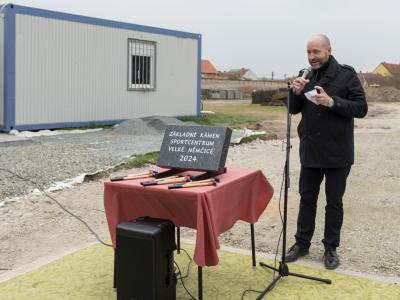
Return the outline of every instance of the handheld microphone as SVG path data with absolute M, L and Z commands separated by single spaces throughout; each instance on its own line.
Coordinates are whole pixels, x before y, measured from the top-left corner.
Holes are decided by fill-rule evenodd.
M 309 73 L 311 72 L 312 68 L 310 67 L 306 68 L 305 68 L 302 74 L 301 78 L 306 79 Z

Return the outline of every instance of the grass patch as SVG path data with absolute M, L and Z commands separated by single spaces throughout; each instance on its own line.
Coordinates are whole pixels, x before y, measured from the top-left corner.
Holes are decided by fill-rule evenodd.
M 214 126 L 218 125 L 214 123 L 211 119 L 211 118 L 198 117 L 190 116 L 181 116 L 176 118 L 184 122 L 193 122 L 200 125 L 210 126 Z
M 286 106 L 271 106 L 259 104 L 251 104 L 251 102 L 246 100 L 242 101 L 235 100 L 233 101 L 226 100 L 222 101 L 211 101 L 203 101 L 203 109 L 212 111 L 217 114 L 221 114 L 231 116 L 242 116 L 254 118 L 259 120 L 270 119 L 276 119 L 282 117 L 286 111 Z
M 160 153 L 159 151 L 155 152 L 148 152 L 150 153 L 136 155 L 133 159 L 129 160 L 126 164 L 127 167 L 141 167 L 147 164 L 155 164 L 159 157 Z
M 211 101 L 203 101 L 203 110 L 212 111 L 216 114 L 209 114 L 205 117 L 178 117 L 179 120 L 186 122 L 194 122 L 200 125 L 219 126 L 227 126 L 231 128 L 243 128 L 249 125 L 264 122 L 262 121 L 267 121 L 284 119 L 286 112 L 286 107 L 282 106 L 269 106 L 258 104 L 253 104 L 249 101 L 241 101 L 235 100 L 231 101 L 227 100 L 219 101 L 209 100 Z

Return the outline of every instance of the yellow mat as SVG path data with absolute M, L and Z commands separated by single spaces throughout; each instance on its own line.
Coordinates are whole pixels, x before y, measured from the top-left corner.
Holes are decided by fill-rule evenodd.
M 98 244 L 87 248 L 48 264 L 28 273 L 0 284 L 0 299 L 5 300 L 15 299 L 44 300 L 51 299 L 116 300 L 116 294 L 112 288 L 113 276 L 113 249 Z M 396 300 L 400 299 L 400 286 L 393 284 L 389 284 L 341 274 L 331 271 L 311 269 L 290 264 L 290 271 L 319 277 L 330 278 L 334 283 L 330 285 L 293 277 L 286 277 L 279 281 L 275 288 L 265 299 L 309 299 L 313 300 L 322 299 L 338 299 L 342 300 L 371 299 L 391 299 Z M 251 268 L 251 256 L 219 251 L 220 263 L 217 267 L 203 268 L 203 277 L 204 299 L 240 299 L 244 290 L 249 289 L 262 290 L 272 279 L 272 272 L 259 267 Z M 186 287 L 197 299 L 197 267 L 192 263 L 189 277 L 184 280 Z M 188 258 L 182 251 L 179 255 L 175 254 L 175 259 L 185 274 L 188 264 Z M 179 281 L 177 287 L 177 299 L 190 299 Z M 245 294 L 244 299 L 255 299 L 258 294 L 251 292 Z M 192 254 L 193 247 L 186 244 L 182 246 Z M 267 264 L 272 262 L 264 260 Z

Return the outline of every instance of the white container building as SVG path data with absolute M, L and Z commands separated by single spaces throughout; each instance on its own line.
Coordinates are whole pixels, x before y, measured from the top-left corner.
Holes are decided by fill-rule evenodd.
M 28 130 L 82 126 L 93 123 L 100 124 L 113 124 L 128 119 L 149 116 L 166 116 L 199 115 L 201 96 L 201 35 L 197 34 L 88 17 L 22 6 L 10 4 L 5 4 L 0 7 L 0 131 L 10 131 L 11 129 Z

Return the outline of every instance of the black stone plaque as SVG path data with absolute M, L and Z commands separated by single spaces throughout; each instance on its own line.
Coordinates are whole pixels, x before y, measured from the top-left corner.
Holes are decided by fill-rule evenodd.
M 232 132 L 231 128 L 215 126 L 191 126 L 169 125 L 166 128 L 160 152 L 160 156 L 157 162 L 158 166 L 167 168 L 178 169 L 219 172 L 223 172 L 224 169 Z

